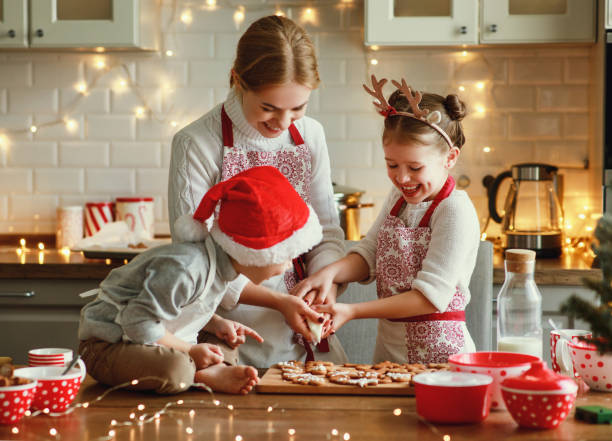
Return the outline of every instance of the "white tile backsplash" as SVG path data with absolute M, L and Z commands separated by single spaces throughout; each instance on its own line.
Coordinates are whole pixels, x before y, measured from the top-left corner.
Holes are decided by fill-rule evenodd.
M 193 121 L 226 97 L 237 41 L 249 22 L 276 9 L 272 1 L 249 0 L 246 21 L 237 29 L 233 19 L 234 8 L 191 7 L 193 20 L 190 26 L 178 21 L 163 33 L 163 51 L 156 53 L 123 52 L 102 54 L 37 52 L 1 53 L 0 59 L 0 134 L 8 130 L 9 144 L 0 148 L 0 232 L 54 232 L 55 206 L 110 199 L 124 195 L 142 195 L 155 197 L 156 232 L 167 233 L 167 186 L 171 136 L 181 127 Z M 567 167 L 560 170 L 565 176 L 566 214 L 597 202 L 590 200 L 588 182 L 592 182 L 594 170 L 581 170 L 593 139 L 589 98 L 593 86 L 593 46 L 533 46 L 464 48 L 448 48 L 396 47 L 375 51 L 363 45 L 363 2 L 355 1 L 341 5 L 317 5 L 317 23 L 305 25 L 317 47 L 322 85 L 311 96 L 307 113 L 321 122 L 325 130 L 331 163 L 333 181 L 365 190 L 363 201 L 376 203 L 376 207 L 361 211 L 363 233 L 373 221 L 391 185 L 387 177 L 380 139 L 383 121 L 372 108 L 372 98 L 363 91 L 361 84 L 373 74 L 395 79 L 403 77 L 414 87 L 437 93 L 458 93 L 467 104 L 468 114 L 464 122 L 467 141 L 453 175 L 465 174 L 472 181 L 468 189 L 483 223 L 487 215 L 486 192 L 481 182 L 486 174 L 494 175 L 519 162 L 541 161 Z M 308 1 L 283 9 L 288 16 L 299 21 Z M 142 118 L 135 117 L 134 108 L 142 105 L 138 93 L 154 111 Z M 121 91 L 117 83 L 129 73 L 137 89 Z M 78 125 L 75 131 L 68 131 L 66 124 L 44 125 L 65 118 L 75 119 Z M 161 23 L 167 23 L 172 13 L 172 1 L 163 2 Z M 83 97 L 74 86 L 84 79 L 92 86 Z M 94 63 L 103 57 L 109 69 L 99 70 Z M 28 129 L 33 123 L 40 127 L 34 135 Z M 369 64 L 372 58 L 379 60 L 377 65 Z M 388 84 L 385 89 L 387 95 L 393 90 Z

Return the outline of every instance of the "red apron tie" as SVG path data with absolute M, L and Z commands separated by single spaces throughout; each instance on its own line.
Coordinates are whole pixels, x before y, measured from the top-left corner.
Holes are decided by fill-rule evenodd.
M 389 319 L 390 321 L 395 322 L 416 322 L 439 321 L 465 321 L 465 311 L 449 311 L 447 312 L 426 314 L 422 315 L 403 318 L 393 319 Z

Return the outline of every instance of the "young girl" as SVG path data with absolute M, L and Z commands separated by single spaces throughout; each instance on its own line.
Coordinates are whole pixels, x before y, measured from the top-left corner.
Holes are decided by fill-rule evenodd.
M 316 288 L 319 292 L 317 301 L 324 298 L 330 284 L 354 281 L 369 283 L 376 277 L 378 299 L 370 302 L 314 306 L 316 311 L 332 313 L 334 331 L 350 320 L 360 318 L 380 318 L 374 362 L 388 360 L 405 363 L 446 362 L 450 354 L 473 351 L 475 347 L 465 324 L 465 308 L 470 299 L 468 284 L 475 264 L 479 240 L 479 222 L 473 205 L 465 192 L 454 189 L 454 181 L 449 172 L 456 162 L 465 140 L 460 120 L 465 116 L 465 107 L 456 95 L 440 96 L 435 94 L 414 92 L 404 82 L 392 82 L 398 89 L 386 101 L 381 91 L 386 80 L 377 81 L 373 75 L 373 90 L 363 87 L 379 101 L 374 103 L 386 119 L 382 140 L 388 175 L 394 185 L 380 214 L 365 238 L 351 250 L 348 255 L 301 282 L 293 291 L 298 297 Z
M 304 115 L 311 92 L 320 84 L 314 47 L 304 30 L 287 18 L 269 15 L 254 22 L 240 39 L 230 78 L 231 89 L 226 101 L 178 132 L 173 139 L 169 181 L 169 218 L 173 236 L 174 222 L 180 215 L 193 212 L 200 198 L 211 186 L 249 168 L 261 165 L 273 165 L 284 174 L 304 200 L 311 204 L 319 217 L 324 233 L 322 242 L 305 256 L 305 272 L 310 274 L 344 255 L 342 236 L 334 204 L 327 147 L 322 127 L 318 122 Z M 218 313 L 256 329 L 265 340 L 261 345 L 248 341 L 240 347 L 240 362 L 264 368 L 278 361 L 302 359 L 306 356 L 306 348 L 298 343 L 294 330 L 311 340 L 310 333 L 301 315 L 245 305 L 241 305 L 232 310 Z M 271 279 L 262 286 L 256 286 L 242 278 L 230 287 L 236 301 L 242 292 L 258 291 L 276 300 L 286 298 L 288 290 L 295 284 L 298 275 L 292 270 L 283 276 Z M 309 355 L 337 362 L 346 361 L 346 357 L 337 339 L 329 339 L 328 352 Z M 334 286 L 326 301 L 333 304 L 336 290 Z

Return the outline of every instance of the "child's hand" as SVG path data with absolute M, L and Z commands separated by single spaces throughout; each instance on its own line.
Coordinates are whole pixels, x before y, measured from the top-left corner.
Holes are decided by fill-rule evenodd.
M 192 359 L 193 359 L 197 369 L 203 369 L 216 364 L 223 362 L 224 358 L 220 348 L 216 345 L 207 343 L 201 343 L 190 346 L 189 354 Z
M 240 323 L 231 320 L 223 319 L 223 320 L 218 321 L 214 334 L 220 339 L 224 340 L 232 349 L 244 343 L 247 336 L 250 336 L 262 344 L 263 338 L 254 330 Z
M 335 332 L 343 326 L 344 324 L 352 319 L 352 305 L 343 303 L 335 303 L 333 304 L 316 305 L 312 308 L 318 312 L 331 314 L 332 318 L 332 322 L 327 334 L 324 333 L 324 337 L 328 335 Z
M 323 323 L 324 317 L 313 310 L 300 298 L 290 295 L 285 295 L 278 309 L 285 317 L 286 320 L 289 325 L 295 332 L 303 335 L 306 340 L 311 341 L 313 338 L 308 327 L 305 320 L 310 319 L 311 321 Z
M 326 298 L 333 295 L 334 301 L 337 290 L 337 285 L 334 284 L 334 273 L 324 268 L 323 269 L 306 278 L 298 283 L 290 292 L 293 295 L 300 298 L 303 298 L 308 305 L 326 303 Z

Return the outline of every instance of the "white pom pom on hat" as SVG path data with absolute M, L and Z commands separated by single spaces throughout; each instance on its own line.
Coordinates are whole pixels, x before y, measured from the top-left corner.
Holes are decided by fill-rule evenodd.
M 282 263 L 297 257 L 306 252 L 319 243 L 322 238 L 322 230 L 315 212 L 300 196 L 278 169 L 270 166 L 261 166 L 246 170 L 212 187 L 203 198 L 193 216 L 182 216 L 175 222 L 175 239 L 182 241 L 200 241 L 205 239 L 208 233 L 204 222 L 215 212 L 215 208 L 219 205 L 210 233 L 213 238 L 230 256 L 243 265 L 260 266 Z

